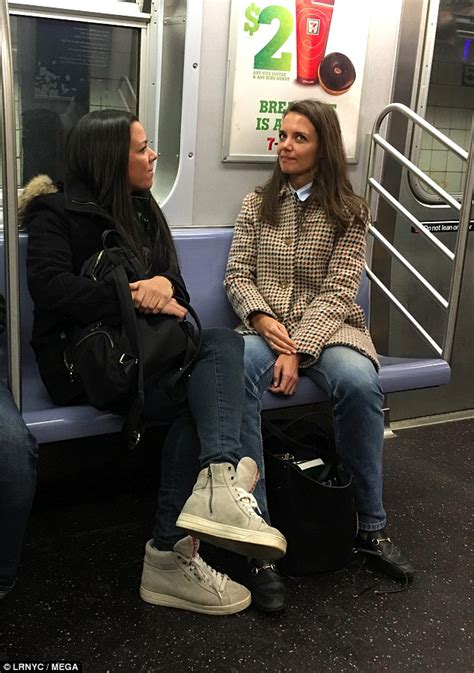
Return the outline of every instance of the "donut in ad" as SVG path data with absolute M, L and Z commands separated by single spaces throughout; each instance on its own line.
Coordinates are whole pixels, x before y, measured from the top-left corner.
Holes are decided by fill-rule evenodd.
M 319 66 L 318 75 L 319 82 L 324 91 L 331 95 L 341 95 L 348 91 L 354 83 L 356 76 L 354 65 L 346 55 L 338 52 L 333 52 L 326 55 Z

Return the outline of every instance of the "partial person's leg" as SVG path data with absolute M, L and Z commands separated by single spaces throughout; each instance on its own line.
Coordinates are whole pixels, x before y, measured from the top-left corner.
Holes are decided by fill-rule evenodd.
M 247 449 L 247 454 L 255 460 L 259 468 L 261 477 L 254 492 L 255 497 L 265 520 L 270 524 L 266 493 L 265 471 L 261 427 L 261 420 L 262 396 L 271 383 L 276 356 L 261 337 L 256 335 L 249 335 L 244 337 L 245 345 L 244 359 L 245 379 L 245 401 L 241 432 L 241 444 Z M 251 559 L 248 566 L 247 585 L 251 590 L 253 603 L 257 608 L 265 612 L 276 612 L 282 610 L 286 607 L 286 589 L 283 581 L 275 565 L 270 560 L 257 560 Z
M 187 396 L 190 411 L 195 423 L 201 445 L 200 458 L 201 469 L 213 463 L 227 462 L 237 465 L 240 459 L 247 454 L 240 442 L 240 433 L 244 401 L 243 342 L 243 338 L 231 329 L 203 329 L 201 349 L 189 379 Z
M 386 518 L 382 497 L 383 485 L 383 443 L 384 439 L 383 396 L 378 375 L 371 361 L 354 349 L 341 346 L 335 346 L 324 349 L 317 363 L 303 372 L 326 391 L 332 403 L 336 446 L 346 468 L 353 476 L 354 497 L 359 517 L 359 533 L 356 544 L 360 551 L 365 553 L 386 572 L 397 578 L 411 579 L 416 571 L 397 546 L 393 544 L 384 529 Z
M 176 521 L 195 484 L 200 470 L 214 463 L 229 463 L 236 466 L 243 455 L 240 443 L 240 429 L 242 416 L 244 392 L 242 357 L 243 344 L 242 338 L 231 330 L 213 329 L 203 331 L 203 343 L 188 383 L 187 402 L 174 420 L 163 418 L 160 402 L 160 393 L 155 394 L 153 390 L 147 391 L 145 403 L 145 419 L 171 423 L 161 450 L 161 482 L 158 499 L 157 519 L 153 535 L 156 548 L 162 550 L 171 550 L 176 542 L 183 536 L 183 531 L 176 527 Z
M 153 532 L 153 539 L 147 541 L 140 587 L 140 594 L 143 600 L 152 604 L 177 608 L 208 614 L 221 615 L 239 612 L 250 604 L 251 598 L 249 590 L 213 569 L 199 556 L 199 542 L 176 527 L 176 521 L 193 488 L 200 470 L 200 443 L 194 423 L 187 407 L 183 406 L 177 417 L 172 421 L 161 450 L 161 475 L 155 526 Z M 147 418 L 159 419 L 159 395 L 154 396 L 152 390 L 147 396 L 145 410 Z
M 276 355 L 268 346 L 262 337 L 255 335 L 248 335 L 243 338 L 245 343 L 244 360 L 245 384 L 245 397 L 244 410 L 240 438 L 241 443 L 247 454 L 254 459 L 258 466 L 261 476 L 254 493 L 256 499 L 263 516 L 268 523 L 270 521 L 268 511 L 265 482 L 265 473 L 261 427 L 262 396 L 271 384 Z
M 26 427 L 24 422 L 5 385 L 0 380 L 0 549 L 0 598 L 2 598 L 14 584 L 21 555 L 24 535 L 35 491 L 38 450 L 37 443 Z
M 153 532 L 153 544 L 156 549 L 163 551 L 171 551 L 178 540 L 183 537 L 183 531 L 176 527 L 176 521 L 183 507 L 193 488 L 200 470 L 200 464 L 199 460 L 200 446 L 193 420 L 188 413 L 184 412 L 173 421 L 161 448 L 161 474 L 155 525 Z
M 201 471 L 191 496 L 183 508 L 177 522 L 178 526 L 209 542 L 246 555 L 262 558 L 279 558 L 286 552 L 286 541 L 279 531 L 268 526 L 257 511 L 257 503 L 251 494 L 258 483 L 259 470 L 246 445 L 241 444 L 241 431 L 245 397 L 242 337 L 234 331 L 223 329 L 203 330 L 203 344 L 188 384 L 188 405 L 198 433 L 201 448 L 200 455 Z
M 354 495 L 359 518 L 359 528 L 366 531 L 382 529 L 387 521 L 382 500 L 383 474 L 383 443 L 384 439 L 383 398 L 378 375 L 371 361 L 356 350 L 342 346 L 335 346 L 324 349 L 318 361 L 310 368 L 303 370 L 304 374 L 313 379 L 327 394 L 332 403 L 336 446 L 346 468 L 353 476 Z

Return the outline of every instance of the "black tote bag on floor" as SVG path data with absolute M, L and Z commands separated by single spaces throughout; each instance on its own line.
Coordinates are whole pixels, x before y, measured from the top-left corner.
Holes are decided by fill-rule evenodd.
M 351 557 L 357 529 L 357 519 L 352 490 L 352 477 L 345 470 L 339 457 L 335 452 L 333 443 L 314 421 L 315 414 L 309 414 L 292 421 L 263 421 L 263 428 L 268 505 L 272 524 L 284 534 L 288 543 L 287 555 L 278 563 L 283 573 L 296 576 L 341 569 L 346 565 Z

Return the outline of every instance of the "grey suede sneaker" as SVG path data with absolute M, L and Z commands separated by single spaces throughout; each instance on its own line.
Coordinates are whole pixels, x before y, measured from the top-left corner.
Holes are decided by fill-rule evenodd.
M 281 532 L 269 526 L 258 513 L 258 506 L 255 499 L 251 493 L 259 477 L 258 468 L 254 460 L 249 457 L 243 457 L 236 468 L 230 463 L 212 464 L 200 472 L 192 493 L 186 502 L 175 525 L 191 534 L 213 544 L 252 558 L 260 558 L 274 560 L 281 558 L 286 553 L 287 541 Z
M 212 615 L 225 615 L 240 612 L 251 604 L 251 595 L 248 589 L 210 567 L 198 554 L 199 541 L 188 536 L 175 543 L 174 551 L 160 551 L 154 548 L 150 540 L 146 545 L 144 562 L 140 590 L 140 595 L 143 600 L 152 604 L 176 608 Z

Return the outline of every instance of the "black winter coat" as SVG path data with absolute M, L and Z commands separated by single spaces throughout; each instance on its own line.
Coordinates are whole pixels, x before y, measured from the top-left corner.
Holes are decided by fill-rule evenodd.
M 108 324 L 118 324 L 120 320 L 120 310 L 114 284 L 106 281 L 96 282 L 78 275 L 85 261 L 102 248 L 102 235 L 105 230 L 114 228 L 112 217 L 95 203 L 82 184 L 78 183 L 59 187 L 57 193 L 38 196 L 31 201 L 26 211 L 26 223 L 28 231 L 27 264 L 27 277 L 29 290 L 35 305 L 33 329 L 31 344 L 35 352 L 42 380 L 55 404 L 63 405 L 83 401 L 83 394 L 79 383 L 70 381 L 63 357 L 65 343 L 75 324 L 85 325 L 99 320 Z M 163 260 L 154 259 L 150 271 L 150 276 L 159 275 L 167 277 L 174 286 L 176 295 L 189 299 L 182 275 L 171 274 L 163 265 Z

